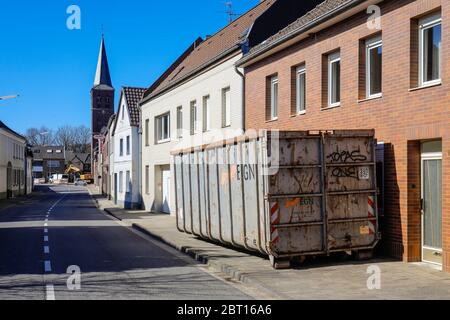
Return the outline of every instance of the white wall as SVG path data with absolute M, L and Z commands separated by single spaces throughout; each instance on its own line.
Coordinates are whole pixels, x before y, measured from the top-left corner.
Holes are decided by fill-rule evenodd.
M 177 149 L 205 144 L 226 138 L 231 138 L 242 134 L 242 102 L 243 94 L 242 90 L 243 80 L 240 75 L 236 72 L 234 64 L 243 55 L 239 54 L 212 69 L 200 75 L 186 83 L 148 102 L 142 106 L 142 165 L 141 172 L 143 201 L 146 210 L 160 212 L 162 204 L 162 194 L 161 169 L 166 169 L 171 163 L 170 151 Z M 169 142 L 159 144 L 155 143 L 155 118 L 170 111 L 170 127 L 171 137 Z M 231 97 L 231 127 L 222 130 L 222 89 L 230 87 Z M 210 99 L 211 117 L 211 131 L 203 134 L 203 97 L 209 95 Z M 191 137 L 190 130 L 190 103 L 193 99 L 197 101 L 198 132 Z M 177 110 L 179 106 L 183 106 L 183 139 L 177 139 Z M 172 166 L 171 201 L 171 214 L 175 215 L 175 193 L 173 179 L 174 175 Z M 149 193 L 146 193 L 145 169 L 149 165 Z M 146 132 L 145 123 L 148 118 L 150 124 L 149 135 L 149 146 L 146 146 Z
M 130 126 L 130 117 L 125 99 L 123 97 L 120 102 L 116 120 L 116 127 L 114 131 L 113 142 L 113 153 L 112 180 L 114 184 L 114 173 L 117 173 L 118 177 L 118 183 L 120 183 L 120 172 L 123 172 L 122 193 L 118 187 L 117 196 L 117 203 L 122 206 L 127 202 L 133 207 L 139 207 L 141 198 L 140 195 L 140 185 L 139 181 L 140 177 L 140 169 L 139 164 L 140 150 L 138 128 Z M 130 178 L 131 182 L 130 191 L 127 195 L 127 189 L 126 172 L 130 171 Z M 127 137 L 130 137 L 130 153 L 127 155 Z M 120 140 L 123 139 L 123 155 L 120 154 Z M 123 119 L 122 116 L 122 110 L 123 114 Z

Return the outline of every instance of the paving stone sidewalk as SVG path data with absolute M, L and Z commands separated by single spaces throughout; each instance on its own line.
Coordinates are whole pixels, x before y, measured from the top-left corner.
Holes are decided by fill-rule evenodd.
M 112 215 L 139 230 L 158 239 L 206 264 L 210 267 L 263 292 L 272 299 L 299 299 L 304 300 L 315 299 L 324 300 L 335 299 L 339 300 L 348 299 L 364 300 L 383 299 L 450 299 L 450 275 L 426 264 L 409 264 L 384 258 L 378 258 L 367 262 L 359 262 L 348 259 L 322 258 L 307 262 L 301 266 L 290 270 L 274 270 L 267 259 L 250 253 L 239 251 L 201 240 L 193 236 L 181 233 L 177 230 L 175 218 L 165 215 L 147 213 L 140 211 L 128 211 L 115 208 L 111 202 L 103 198 L 97 198 L 98 205 Z M 375 266 L 381 271 L 381 290 L 369 290 L 367 284 L 370 275 L 367 271 Z

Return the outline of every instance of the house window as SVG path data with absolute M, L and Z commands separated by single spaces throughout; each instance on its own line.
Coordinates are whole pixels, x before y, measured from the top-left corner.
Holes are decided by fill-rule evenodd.
M 47 167 L 50 168 L 60 168 L 60 161 L 56 160 L 48 160 L 47 163 Z
M 127 155 L 130 155 L 130 136 L 127 136 L 126 139 L 126 145 Z
M 170 141 L 170 113 L 166 113 L 166 114 L 156 117 L 155 120 L 156 139 L 156 143 L 162 143 Z
M 124 115 L 125 117 L 124 112 L 125 110 L 122 106 L 122 117 L 121 115 L 122 119 L 123 121 L 124 119 Z
M 119 193 L 123 193 L 123 173 L 122 170 L 119 174 Z
M 210 96 L 207 96 L 203 97 L 203 132 L 205 132 L 210 131 L 211 127 L 210 120 Z
M 419 77 L 421 86 L 434 84 L 436 83 L 440 83 L 441 79 L 441 56 L 442 34 L 442 23 L 441 14 L 439 13 L 420 20 L 419 25 Z
M 367 40 L 366 43 L 366 98 L 371 98 L 381 96 L 382 92 L 382 41 L 381 37 L 378 37 Z
M 298 114 L 302 114 L 306 112 L 306 68 L 304 64 L 296 69 L 296 113 Z
M 146 119 L 145 122 L 145 138 L 146 146 L 149 146 L 149 119 Z
M 231 93 L 230 86 L 226 88 L 222 89 L 222 127 L 230 127 L 231 125 Z
M 149 166 L 146 166 L 145 169 L 145 188 L 147 196 L 149 193 L 150 195 L 150 191 L 149 176 Z
M 183 137 L 183 117 L 182 106 L 181 106 L 177 108 L 177 138 L 180 139 Z
M 125 189 L 127 193 L 131 191 L 131 182 L 130 171 L 126 171 L 126 182 L 125 180 L 126 185 L 126 189 Z
M 196 101 L 192 101 L 190 104 L 190 127 L 191 135 L 192 135 L 196 134 L 197 130 L 197 103 Z
M 266 116 L 267 120 L 274 120 L 278 119 L 278 77 L 279 76 L 275 75 L 274 76 L 268 77 L 266 81 L 266 93 L 266 105 L 267 103 L 266 110 Z
M 203 132 L 207 132 L 207 131 L 211 130 L 211 113 L 210 102 L 210 97 L 208 96 L 204 96 L 203 99 Z
M 328 56 L 328 106 L 333 107 L 340 106 L 341 96 L 340 98 L 341 80 L 341 62 L 340 53 L 338 52 Z
M 120 139 L 120 156 L 123 156 L 123 139 Z

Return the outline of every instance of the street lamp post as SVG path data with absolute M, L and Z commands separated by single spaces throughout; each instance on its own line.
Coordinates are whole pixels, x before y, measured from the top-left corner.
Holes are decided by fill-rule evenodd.
M 0 96 L 0 101 L 6 100 L 15 99 L 19 97 L 19 95 L 11 95 L 9 96 Z

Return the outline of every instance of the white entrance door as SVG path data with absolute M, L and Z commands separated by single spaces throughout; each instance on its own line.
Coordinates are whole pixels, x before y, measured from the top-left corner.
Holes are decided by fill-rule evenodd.
M 162 197 L 163 201 L 162 212 L 165 213 L 169 213 L 170 215 L 170 196 L 171 178 L 171 174 L 170 170 L 166 170 L 162 171 Z
M 422 257 L 423 261 L 442 265 L 443 260 L 442 255 L 442 247 L 443 243 L 442 238 L 443 234 L 442 215 L 442 205 L 443 201 L 442 194 L 442 153 L 437 144 L 434 149 L 430 143 L 427 147 L 424 143 L 422 155 L 422 243 Z

